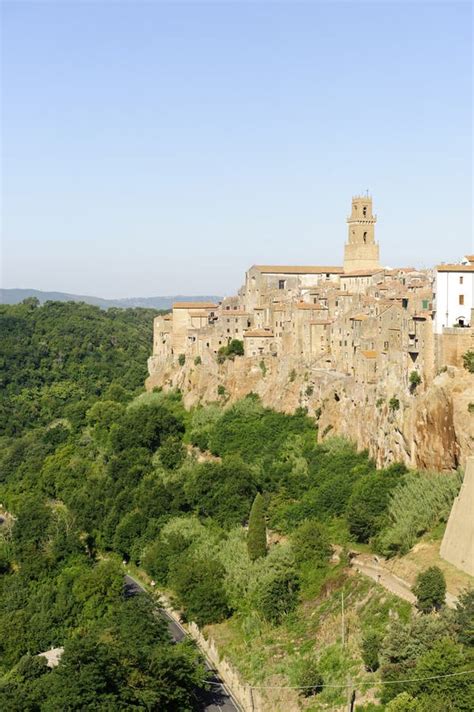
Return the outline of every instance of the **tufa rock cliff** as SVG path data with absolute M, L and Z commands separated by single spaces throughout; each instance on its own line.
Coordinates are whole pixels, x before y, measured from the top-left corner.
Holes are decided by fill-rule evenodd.
M 419 385 L 413 394 L 390 377 L 377 384 L 358 383 L 352 376 L 339 372 L 316 367 L 293 358 L 237 358 L 219 364 L 213 359 L 205 359 L 200 365 L 188 361 L 181 367 L 175 362 L 160 362 L 158 370 L 152 363 L 146 386 L 149 391 L 156 387 L 182 389 L 186 407 L 218 401 L 232 403 L 251 392 L 257 393 L 265 405 L 286 412 L 292 412 L 299 407 L 307 407 L 310 414 L 319 418 L 319 441 L 338 434 L 355 442 L 359 449 L 367 449 L 379 467 L 401 460 L 409 466 L 424 469 L 451 470 L 464 465 L 467 457 L 474 456 L 474 414 L 469 411 L 470 404 L 474 402 L 474 376 L 461 368 L 449 367 L 437 376 L 427 388 Z

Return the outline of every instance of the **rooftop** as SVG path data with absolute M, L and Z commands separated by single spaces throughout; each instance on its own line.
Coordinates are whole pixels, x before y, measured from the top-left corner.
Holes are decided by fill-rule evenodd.
M 363 321 L 368 319 L 370 317 L 366 314 L 358 314 L 349 318 L 351 319 L 349 320 L 356 321 Z
M 374 350 L 364 350 L 366 351 L 361 351 L 361 353 L 365 358 L 370 359 L 376 359 L 378 354 L 378 352 Z
M 245 339 L 245 337 L 273 337 L 274 335 L 273 331 L 266 330 L 262 329 L 255 329 L 253 330 L 246 330 L 243 335 Z
M 341 276 L 341 278 L 348 277 L 357 277 L 372 276 L 376 274 L 384 271 L 384 267 L 382 267 L 375 269 L 359 270 L 351 272 L 344 272 Z
M 474 272 L 474 263 L 468 265 L 458 264 L 442 264 L 437 266 L 436 269 L 439 272 Z
M 296 308 L 300 310 L 324 310 L 327 308 L 318 304 L 313 304 L 305 302 L 300 302 L 296 304 Z
M 343 274 L 343 267 L 337 266 L 299 266 L 277 265 L 256 265 L 253 267 L 262 273 L 281 274 L 322 274 L 326 273 L 333 274 Z
M 218 305 L 214 303 L 208 302 L 188 302 L 182 301 L 184 302 L 177 302 L 173 303 L 173 309 L 201 309 L 199 310 L 208 309 L 215 309 Z

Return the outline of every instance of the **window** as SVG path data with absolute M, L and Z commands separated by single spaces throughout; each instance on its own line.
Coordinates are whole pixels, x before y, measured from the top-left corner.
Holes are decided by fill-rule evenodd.
M 429 308 L 429 300 L 427 299 L 423 299 L 422 302 L 422 308 L 425 310 Z
M 281 290 L 285 289 L 285 280 L 279 280 L 278 284 L 278 288 Z
M 367 207 L 365 206 L 363 206 L 363 216 L 366 217 L 367 215 Z
M 463 284 L 463 276 L 460 276 L 459 279 L 459 283 L 462 284 Z
M 464 305 L 464 295 L 459 295 L 459 305 Z
M 366 243 L 367 241 L 367 232 L 364 232 L 363 235 L 363 242 Z

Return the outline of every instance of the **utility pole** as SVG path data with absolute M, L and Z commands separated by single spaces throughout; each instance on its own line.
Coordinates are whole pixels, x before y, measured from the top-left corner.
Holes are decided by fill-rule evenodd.
M 355 708 L 356 691 L 353 687 L 353 685 L 350 674 L 347 677 L 347 712 L 354 712 Z
M 341 630 L 342 648 L 346 647 L 345 646 L 345 624 L 344 603 L 344 591 L 342 591 L 341 594 Z

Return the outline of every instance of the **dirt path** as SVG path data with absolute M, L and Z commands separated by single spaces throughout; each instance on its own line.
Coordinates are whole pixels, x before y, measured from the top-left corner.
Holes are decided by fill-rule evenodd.
M 410 584 L 396 575 L 390 572 L 384 565 L 384 558 L 362 554 L 352 558 L 350 563 L 353 568 L 359 572 L 369 577 L 395 595 L 407 601 L 413 605 L 416 601 L 416 596 L 412 593 Z M 446 595 L 446 602 L 447 606 L 452 608 L 456 606 L 457 598 L 448 592 Z

